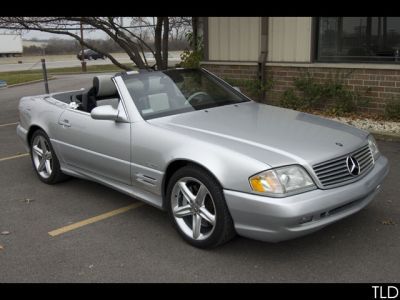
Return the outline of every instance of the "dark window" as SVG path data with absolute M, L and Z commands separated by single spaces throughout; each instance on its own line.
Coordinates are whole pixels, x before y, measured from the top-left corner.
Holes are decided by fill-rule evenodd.
M 319 17 L 317 23 L 317 60 L 323 62 L 377 62 L 400 63 L 400 17 Z

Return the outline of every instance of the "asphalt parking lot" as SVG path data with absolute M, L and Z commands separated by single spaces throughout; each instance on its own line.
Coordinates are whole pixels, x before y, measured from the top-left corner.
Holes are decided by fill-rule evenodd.
M 398 282 L 400 277 L 400 143 L 379 141 L 380 151 L 390 159 L 391 169 L 380 193 L 368 207 L 356 214 L 309 236 L 277 244 L 265 243 L 238 237 L 228 244 L 213 250 L 199 250 L 183 242 L 170 224 L 166 213 L 147 205 L 137 205 L 139 201 L 101 185 L 80 179 L 74 179 L 52 186 L 41 183 L 34 172 L 29 156 L 23 155 L 25 150 L 16 137 L 17 106 L 20 96 L 44 93 L 43 82 L 0 90 L 0 282 Z M 92 75 L 76 75 L 72 76 L 61 76 L 49 82 L 51 91 L 70 90 L 89 86 Z M 66 227 L 78 223 L 81 227 L 71 230 Z M 57 234 L 51 237 L 50 233 L 58 229 Z M 123 207 L 124 212 L 115 211 Z

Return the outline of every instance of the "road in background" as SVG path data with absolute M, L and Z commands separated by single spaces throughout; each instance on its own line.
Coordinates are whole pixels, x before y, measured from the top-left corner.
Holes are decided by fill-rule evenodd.
M 147 205 L 142 206 L 89 225 L 52 237 L 48 232 L 133 204 L 136 200 L 106 187 L 86 180 L 74 179 L 55 185 L 42 184 L 35 174 L 28 156 L 0 162 L 0 232 L 9 232 L 9 234 L 0 234 L 0 282 L 320 282 L 398 282 L 400 275 L 400 203 L 399 199 L 400 189 L 400 143 L 378 141 L 380 149 L 390 160 L 391 169 L 380 193 L 370 205 L 358 213 L 305 237 L 275 244 L 260 242 L 239 237 L 223 246 L 213 250 L 199 250 L 188 245 L 180 238 L 171 225 L 166 213 Z M 43 93 L 43 82 L 0 90 L 0 125 L 18 121 L 17 108 L 19 97 Z M 0 127 L 0 158 L 13 156 L 25 151 L 16 134 L 15 125 Z M 93 74 L 61 76 L 49 82 L 51 92 L 90 87 Z
M 8 57 L 0 58 L 0 72 L 19 71 L 34 70 L 38 70 L 42 68 L 40 61 L 42 57 L 40 56 L 28 56 L 26 57 Z M 77 60 L 76 55 L 53 55 L 51 56 L 45 56 L 46 61 L 46 65 L 48 69 L 55 68 L 61 68 L 81 66 L 81 61 Z M 169 65 L 173 66 L 181 61 L 180 58 L 180 51 L 170 51 L 169 54 Z M 98 59 L 96 60 L 86 60 L 87 66 L 96 65 L 100 65 L 113 64 L 109 59 Z M 115 58 L 122 63 L 133 63 L 126 54 L 120 53 L 115 54 Z M 147 59 L 150 64 L 154 64 L 155 62 L 154 58 L 152 57 L 151 53 L 145 53 Z M 18 63 L 19 60 L 23 63 Z

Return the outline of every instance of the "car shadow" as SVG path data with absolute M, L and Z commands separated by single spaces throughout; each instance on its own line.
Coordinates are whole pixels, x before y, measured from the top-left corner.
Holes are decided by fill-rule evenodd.
M 162 242 L 172 247 L 194 254 L 199 251 L 219 256 L 221 255 L 240 259 L 249 254 L 260 259 L 272 256 L 276 262 L 287 262 L 288 257 L 312 257 L 318 253 L 326 255 L 335 252 L 340 252 L 344 255 L 355 245 L 362 245 L 367 242 L 371 244 L 382 242 L 376 229 L 378 225 L 376 220 L 379 213 L 379 207 L 372 205 L 351 216 L 329 225 L 314 233 L 294 239 L 275 243 L 259 241 L 237 236 L 232 240 L 225 244 L 213 249 L 207 250 L 196 249 L 183 241 L 173 227 L 166 212 L 147 204 L 139 209 L 126 213 L 134 215 L 135 220 L 129 219 L 132 225 L 124 224 L 124 228 L 129 232 L 135 231 L 139 227 L 158 236 L 162 236 Z M 117 203 L 124 205 L 132 201 L 141 201 L 97 183 L 81 179 L 73 178 L 61 184 L 65 186 L 65 190 L 76 189 L 82 195 L 95 193 L 101 196 L 101 201 Z M 145 239 L 144 244 L 149 243 Z

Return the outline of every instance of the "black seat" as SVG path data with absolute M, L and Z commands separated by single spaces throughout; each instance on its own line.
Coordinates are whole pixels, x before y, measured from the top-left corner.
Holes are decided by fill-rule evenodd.
M 93 86 L 87 92 L 82 95 L 82 110 L 90 113 L 92 109 L 97 106 L 96 101 L 104 99 L 114 97 L 118 94 L 117 90 L 112 80 L 112 75 L 100 75 L 93 78 Z
M 89 89 L 89 91 L 83 94 L 82 95 L 82 102 L 81 107 L 82 105 L 82 110 L 90 113 L 92 109 L 96 107 L 96 87 L 93 87 Z

